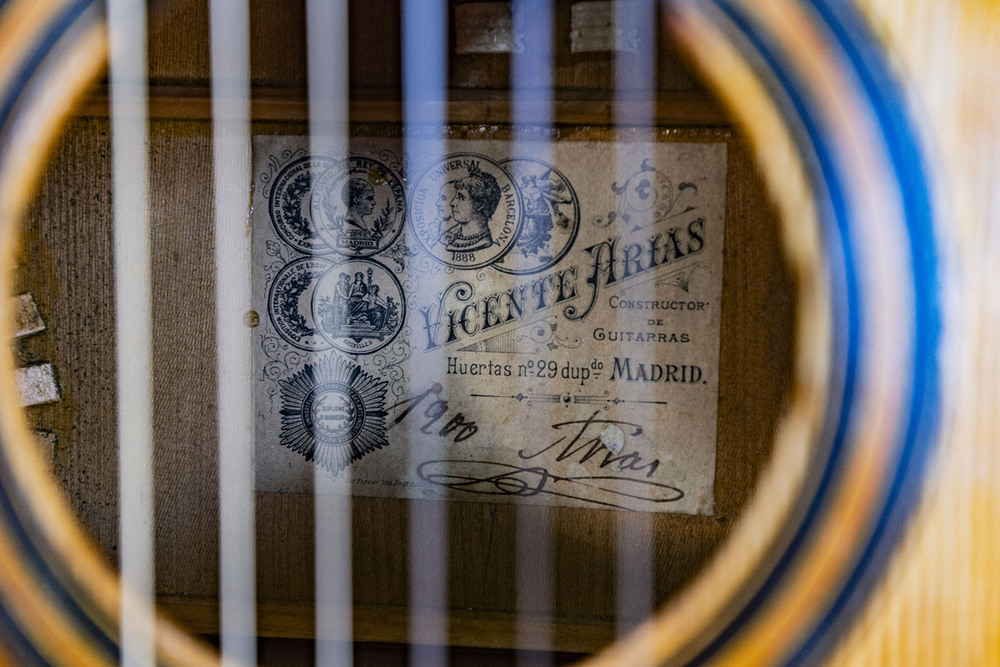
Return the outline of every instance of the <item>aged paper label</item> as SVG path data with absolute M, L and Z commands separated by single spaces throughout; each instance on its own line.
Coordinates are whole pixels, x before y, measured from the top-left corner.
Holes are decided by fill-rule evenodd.
M 353 495 L 451 499 L 700 514 L 713 512 L 726 156 L 726 144 L 555 141 L 520 142 L 452 140 L 406 155 L 399 140 L 353 140 L 350 155 L 311 155 L 303 137 L 262 136 L 254 138 L 253 297 L 259 320 L 255 336 L 256 478 L 259 491 L 309 492 L 316 466 L 331 476 L 347 476 Z

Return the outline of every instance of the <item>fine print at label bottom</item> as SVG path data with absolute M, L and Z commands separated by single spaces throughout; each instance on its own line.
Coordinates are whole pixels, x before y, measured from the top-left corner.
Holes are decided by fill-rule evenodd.
M 586 508 L 709 514 L 713 509 L 726 164 L 726 144 L 643 143 L 448 141 L 437 154 L 404 155 L 399 140 L 353 140 L 349 155 L 311 155 L 303 137 L 260 136 L 254 138 L 253 309 L 267 313 L 255 331 L 256 483 L 260 491 L 309 492 L 316 472 L 347 479 L 353 495 L 525 503 Z

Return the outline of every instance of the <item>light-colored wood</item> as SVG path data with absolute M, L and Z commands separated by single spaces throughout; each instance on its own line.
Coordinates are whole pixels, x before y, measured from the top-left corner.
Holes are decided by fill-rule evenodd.
M 941 232 L 954 252 L 952 270 L 961 276 L 962 292 L 949 294 L 945 304 L 946 347 L 943 358 L 951 381 L 947 404 L 954 412 L 945 425 L 938 456 L 928 475 L 925 498 L 887 572 L 846 637 L 831 657 L 831 664 L 940 665 L 1000 665 L 1000 365 L 1000 313 L 996 288 L 1000 263 L 1000 210 L 996 205 L 997 184 L 1000 180 L 1000 100 L 995 82 L 1000 79 L 1000 7 L 981 0 L 958 3 L 928 1 L 905 6 L 887 0 L 863 0 L 859 3 L 870 17 L 906 81 L 932 147 L 930 168 L 941 177 Z

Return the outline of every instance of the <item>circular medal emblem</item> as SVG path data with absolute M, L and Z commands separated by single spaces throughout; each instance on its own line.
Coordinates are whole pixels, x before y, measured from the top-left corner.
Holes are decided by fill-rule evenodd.
M 314 291 L 321 278 L 332 266 L 332 262 L 322 258 L 301 258 L 291 262 L 280 271 L 271 284 L 268 301 L 268 313 L 277 332 L 287 341 L 296 347 L 306 350 L 316 351 L 330 348 L 330 344 L 317 330 L 312 308 Z
M 321 174 L 312 190 L 310 207 L 317 233 L 327 246 L 344 255 L 364 257 L 374 255 L 393 243 L 401 231 L 405 214 L 405 199 L 403 187 L 399 178 L 380 162 L 365 157 L 351 157 L 346 162 L 338 161 Z
M 372 260 L 350 260 L 334 265 L 320 278 L 312 295 L 312 312 L 319 334 L 332 346 L 342 351 L 354 354 L 369 354 L 389 344 L 401 330 L 405 316 L 405 298 L 400 283 L 392 272 L 384 266 Z
M 321 444 L 331 446 L 340 446 L 350 443 L 364 427 L 365 407 L 359 393 L 348 385 L 341 382 L 326 382 L 316 386 L 307 396 L 303 404 L 302 416 L 304 425 L 310 434 Z
M 281 443 L 292 450 L 298 452 L 335 475 L 374 450 L 388 446 L 386 435 L 386 382 L 364 371 L 360 365 L 340 357 L 333 351 L 312 356 L 300 370 L 279 381 L 281 400 Z
M 494 264 L 514 247 L 523 221 L 521 196 L 510 175 L 500 164 L 484 156 L 468 153 L 456 153 L 436 161 L 418 179 L 411 193 L 409 221 L 415 237 L 422 248 L 439 262 L 458 269 L 474 269 Z
M 275 180 L 269 198 L 269 211 L 272 222 L 278 235 L 295 249 L 308 254 L 327 254 L 333 249 L 318 233 L 311 207 L 312 194 L 319 177 L 336 163 L 332 158 L 316 156 L 306 156 L 292 161 L 281 170 Z
M 513 249 L 494 264 L 499 271 L 515 274 L 529 274 L 541 271 L 554 265 L 568 253 L 578 233 L 580 220 L 580 209 L 578 197 L 568 179 L 551 164 L 532 158 L 511 158 L 500 163 L 510 173 L 521 196 L 524 221 Z

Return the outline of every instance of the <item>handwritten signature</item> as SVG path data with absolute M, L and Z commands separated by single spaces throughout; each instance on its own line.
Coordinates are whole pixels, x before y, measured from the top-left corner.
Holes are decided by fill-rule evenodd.
M 417 474 L 423 481 L 456 490 L 483 495 L 528 497 L 542 494 L 581 501 L 618 509 L 632 509 L 623 504 L 625 498 L 656 504 L 675 502 L 684 497 L 684 492 L 673 486 L 627 476 L 605 475 L 559 476 L 542 467 L 522 467 L 493 461 L 471 460 L 431 460 L 419 464 Z
M 563 434 L 535 452 L 523 447 L 516 454 L 521 460 L 552 459 L 554 463 L 583 465 L 589 462 L 616 474 L 576 475 L 557 475 L 541 465 L 522 466 L 487 460 L 432 460 L 421 463 L 416 472 L 422 481 L 455 490 L 484 495 L 525 497 L 544 495 L 555 496 L 613 508 L 630 509 L 624 503 L 634 506 L 636 501 L 655 504 L 676 502 L 685 496 L 680 488 L 649 480 L 660 466 L 660 459 L 646 460 L 637 451 L 617 450 L 613 452 L 605 446 L 603 432 L 611 426 L 634 437 L 644 432 L 641 425 L 625 421 L 598 419 L 599 411 L 584 419 L 553 423 L 550 428 Z M 389 428 L 399 424 L 416 410 L 419 430 L 423 434 L 451 437 L 458 443 L 475 435 L 480 427 L 459 411 L 441 425 L 451 409 L 447 400 L 443 398 L 441 384 L 435 383 L 428 390 L 397 403 L 389 408 L 390 413 L 399 409 Z M 644 476 L 629 476 L 629 472 Z
M 603 455 L 602 459 L 598 458 L 600 468 L 610 468 L 617 472 L 629 470 L 645 473 L 647 478 L 651 477 L 661 464 L 658 458 L 647 462 L 638 452 L 623 450 L 617 454 L 610 451 L 605 444 L 601 434 L 595 434 L 591 426 L 605 429 L 610 426 L 630 431 L 632 436 L 638 436 L 644 431 L 641 425 L 625 421 L 597 419 L 598 412 L 595 412 L 586 419 L 562 422 L 554 424 L 550 427 L 555 430 L 561 430 L 567 427 L 578 427 L 571 430 L 572 437 L 565 435 L 535 452 L 524 449 L 518 450 L 518 457 L 524 460 L 534 459 L 552 451 L 562 445 L 562 450 L 556 453 L 555 461 L 560 462 L 579 455 L 578 463 L 582 464 L 599 455 Z

